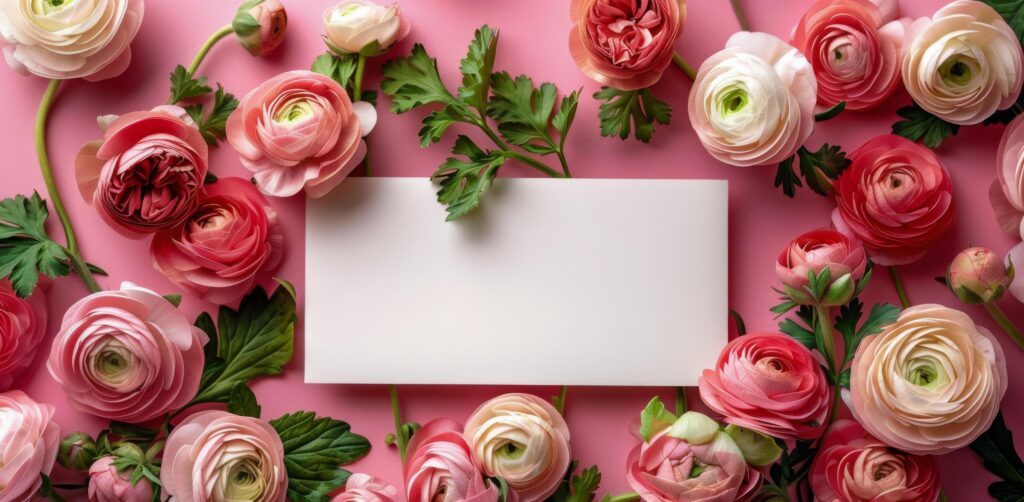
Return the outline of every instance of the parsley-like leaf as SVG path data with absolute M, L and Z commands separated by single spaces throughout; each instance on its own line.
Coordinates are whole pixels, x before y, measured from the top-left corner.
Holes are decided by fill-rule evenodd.
M 458 90 L 458 96 L 462 101 L 476 109 L 482 114 L 486 114 L 490 86 L 498 39 L 498 32 L 493 30 L 486 24 L 477 29 L 466 55 L 460 62 L 460 70 L 463 76 L 462 85 Z
M 826 196 L 831 194 L 833 190 L 832 180 L 837 179 L 842 172 L 850 165 L 850 161 L 839 146 L 824 144 L 817 150 L 813 152 L 804 147 L 800 147 L 795 157 L 788 158 L 779 165 L 774 183 L 775 187 L 781 187 L 784 193 L 791 198 L 795 196 L 795 188 L 803 185 L 793 166 L 795 158 L 799 160 L 799 174 L 811 189 L 818 194 Z
M 774 186 L 777 188 L 781 187 L 784 194 L 791 198 L 795 197 L 797 187 L 802 187 L 803 183 L 793 168 L 793 164 L 796 156 L 792 156 L 783 161 L 779 164 L 774 182 Z
M 385 64 L 382 68 L 383 79 L 381 83 L 381 90 L 393 98 L 391 111 L 395 113 L 404 113 L 417 107 L 433 103 L 457 104 L 464 106 L 454 98 L 441 81 L 437 68 L 436 59 L 430 57 L 421 44 L 415 44 L 409 56 L 392 60 Z
M 814 332 L 798 323 L 792 319 L 788 318 L 780 322 L 779 327 L 780 331 L 790 336 L 805 346 L 810 350 L 815 350 L 817 346 L 816 338 Z
M 466 157 L 467 161 L 454 157 L 449 157 L 432 176 L 432 179 L 440 181 L 441 188 L 438 192 L 438 202 L 446 205 L 448 214 L 447 220 L 451 221 L 465 215 L 479 206 L 481 194 L 490 187 L 499 169 L 505 163 L 505 157 L 499 152 L 483 151 L 468 137 L 459 135 L 451 153 Z
M 1024 500 L 1024 464 L 1015 449 L 1011 431 L 1007 427 L 1003 417 L 1000 412 L 988 430 L 971 443 L 970 447 L 982 460 L 985 468 L 1003 480 L 989 485 L 989 493 L 997 500 L 1005 502 Z
M 215 94 L 212 109 L 207 113 L 204 105 L 197 103 L 185 107 L 186 111 L 196 124 L 207 144 L 214 145 L 225 138 L 227 119 L 240 103 L 232 94 L 227 93 L 219 83 Z
M 356 70 L 358 59 L 357 55 L 351 54 L 344 56 L 339 56 L 329 51 L 322 54 L 315 59 L 311 67 L 311 72 L 318 73 L 327 76 L 339 84 L 342 88 L 349 89 L 349 85 Z
M 288 500 L 319 501 L 329 501 L 328 494 L 344 485 L 351 473 L 338 466 L 351 463 L 365 456 L 370 450 L 370 443 L 365 437 L 352 433 L 347 423 L 330 418 L 317 418 L 314 412 L 299 412 L 283 416 L 270 422 L 280 437 L 284 447 L 285 456 L 284 460 L 288 475 Z
M 636 139 L 645 143 L 649 142 L 654 132 L 654 123 L 666 125 L 670 123 L 672 110 L 669 105 L 655 97 L 649 89 L 643 89 L 631 91 L 624 91 L 609 87 L 604 87 L 592 97 L 603 102 L 599 108 L 601 135 L 606 137 L 617 136 L 623 140 L 629 137 L 631 130 Z
M 843 367 L 853 359 L 860 343 L 868 336 L 874 335 L 882 331 L 884 327 L 895 322 L 899 316 L 900 308 L 887 304 L 877 304 L 873 306 L 866 320 L 861 324 L 861 319 L 863 315 L 863 303 L 855 297 L 847 304 L 840 307 L 840 312 L 835 321 L 835 328 L 842 334 L 844 341 L 845 353 Z
M 592 502 L 595 498 L 595 493 L 599 487 L 602 479 L 602 476 L 597 466 L 595 465 L 581 471 L 578 475 L 573 475 L 568 483 L 569 487 L 568 493 L 563 493 L 561 497 L 552 497 L 553 502 Z M 570 469 L 570 473 L 574 471 L 574 469 Z
M 186 99 L 195 98 L 209 93 L 213 90 L 207 85 L 207 77 L 203 76 L 195 78 L 190 74 L 184 66 L 178 65 L 170 75 L 171 85 L 171 96 L 170 103 L 176 103 Z
M 49 237 L 44 227 L 48 216 L 47 204 L 35 191 L 31 197 L 20 195 L 0 201 L 0 277 L 7 277 L 17 295 L 24 298 L 32 294 L 38 282 L 39 273 L 50 277 L 65 276 L 70 273 L 69 258 L 63 247 Z
M 559 144 L 550 134 L 552 113 L 558 100 L 557 88 L 552 83 L 544 83 L 538 88 L 534 87 L 532 79 L 522 74 L 514 79 L 506 72 L 499 72 L 492 76 L 492 89 L 493 95 L 487 110 L 487 114 L 499 122 L 498 132 L 511 143 L 519 146 L 532 153 L 544 155 L 559 151 Z
M 936 116 L 926 111 L 915 103 L 897 110 L 897 114 L 905 119 L 892 124 L 892 132 L 897 135 L 902 136 L 913 141 L 919 141 L 929 148 L 937 148 L 944 140 L 957 134 L 960 126 L 947 122 Z
M 454 124 L 460 122 L 467 122 L 471 120 L 463 113 L 467 108 L 460 106 L 446 106 L 440 110 L 428 114 L 422 121 L 423 125 L 419 132 L 420 143 L 423 148 L 431 144 L 439 142 L 449 127 Z

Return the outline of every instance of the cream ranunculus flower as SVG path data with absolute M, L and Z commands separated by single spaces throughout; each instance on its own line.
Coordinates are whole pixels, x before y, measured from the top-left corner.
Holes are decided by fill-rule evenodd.
M 513 393 L 499 396 L 483 404 L 474 412 L 465 425 L 464 434 L 469 444 L 475 462 L 488 477 L 493 476 L 503 478 L 522 500 L 544 500 L 554 492 L 568 468 L 571 459 L 569 445 L 570 434 L 566 423 L 560 413 L 547 402 L 533 395 Z
M 131 59 L 130 44 L 137 33 L 142 21 L 144 9 L 143 0 L 0 0 L 0 34 L 5 44 L 3 51 L 8 64 L 17 71 L 54 79 L 86 78 L 90 80 L 101 80 L 119 75 L 126 69 Z
M 325 41 L 332 50 L 340 54 L 361 53 L 366 56 L 373 56 L 384 52 L 407 35 L 410 29 L 409 23 L 401 14 L 397 4 L 387 7 L 376 4 L 368 0 L 347 0 L 325 11 L 323 21 L 325 29 Z
M 902 75 L 905 86 L 916 103 L 929 112 L 949 122 L 965 125 L 980 123 L 998 110 L 1007 108 L 1013 104 L 1020 93 L 1024 76 L 1022 72 L 1022 47 L 1013 30 L 992 7 L 976 0 L 957 0 L 940 9 L 931 19 L 923 18 L 914 22 L 909 31 L 909 40 L 902 64 Z
M 938 305 L 920 305 L 905 310 L 896 321 L 877 336 L 868 337 L 859 347 L 852 366 L 850 396 L 855 417 L 875 437 L 891 446 L 915 454 L 943 454 L 968 445 L 992 424 L 1007 388 L 1007 376 L 1004 354 L 999 344 L 988 330 L 975 324 L 965 313 Z
M 778 163 L 793 155 L 813 131 L 817 84 L 811 65 L 799 51 L 776 37 L 763 33 L 739 32 L 730 37 L 724 49 L 708 58 L 701 66 L 689 96 L 689 115 L 692 126 L 707 151 L 719 161 L 738 166 L 748 166 Z

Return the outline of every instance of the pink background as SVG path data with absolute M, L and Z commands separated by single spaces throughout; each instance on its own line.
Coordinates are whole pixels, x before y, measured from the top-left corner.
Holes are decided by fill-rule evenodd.
M 691 83 L 673 66 L 653 91 L 676 111 L 671 126 L 661 126 L 649 145 L 600 137 L 592 94 L 599 87 L 578 72 L 567 50 L 568 0 L 518 0 L 511 2 L 471 0 L 401 0 L 402 11 L 412 20 L 413 32 L 392 54 L 406 54 L 413 42 L 421 42 L 439 62 L 442 75 L 453 90 L 458 83 L 457 66 L 474 29 L 485 22 L 502 29 L 496 68 L 528 73 L 538 81 L 552 81 L 563 91 L 582 87 L 584 96 L 566 150 L 573 173 L 580 177 L 635 178 L 723 178 L 731 180 L 730 306 L 743 314 L 750 330 L 775 330 L 777 323 L 767 309 L 775 303 L 773 261 L 779 249 L 798 233 L 828 224 L 832 202 L 804 190 L 792 201 L 772 187 L 775 167 L 737 168 L 717 163 L 703 151 L 689 125 L 685 104 Z M 187 64 L 208 35 L 231 20 L 236 2 L 203 0 L 149 1 L 143 27 L 133 46 L 133 64 L 123 76 L 103 83 L 72 82 L 61 89 L 50 121 L 51 154 L 61 190 L 80 235 L 85 256 L 111 273 L 100 284 L 113 288 L 126 279 L 165 293 L 177 290 L 152 268 L 147 240 L 129 241 L 107 227 L 74 188 L 73 159 L 80 144 L 100 136 L 94 117 L 149 108 L 167 100 L 168 74 L 176 64 Z M 957 251 L 971 244 L 988 246 L 1003 254 L 1015 243 L 998 230 L 987 201 L 987 189 L 995 176 L 994 157 L 1002 127 L 968 127 L 938 151 L 954 177 L 960 224 L 920 262 L 902 269 L 913 303 L 940 302 L 957 308 L 958 302 L 934 280 Z M 382 443 L 392 426 L 386 386 L 303 385 L 303 348 L 300 319 L 295 358 L 283 377 L 263 379 L 254 385 L 266 419 L 304 408 L 345 420 L 374 443 L 372 453 L 351 469 L 373 473 L 398 485 L 402 479 L 397 453 Z M 566 416 L 573 434 L 573 449 L 584 465 L 598 464 L 606 476 L 602 492 L 625 492 L 624 458 L 634 443 L 626 426 L 655 392 L 670 400 L 673 391 L 665 388 L 571 388 Z M 320 15 L 334 0 L 286 0 L 291 23 L 285 45 L 269 58 L 254 59 L 229 39 L 212 51 L 199 70 L 239 96 L 267 78 L 289 69 L 308 68 L 314 57 L 323 52 Z M 2 89 L 3 197 L 44 189 L 33 148 L 32 121 L 46 82 L 1 69 Z M 428 176 L 446 156 L 454 134 L 435 147 L 420 150 L 416 136 L 423 111 L 397 116 L 387 112 L 388 98 L 380 100 L 380 120 L 369 142 L 374 172 L 378 176 Z M 468 387 L 401 387 L 405 419 L 423 422 L 443 416 L 463 420 L 483 400 L 512 388 Z M 727 0 L 691 1 L 685 31 L 676 48 L 694 66 L 722 47 L 729 35 L 738 29 Z M 882 109 L 871 113 L 847 113 L 820 126 L 808 143 L 812 148 L 827 140 L 852 150 L 874 135 L 888 132 L 897 108 L 909 100 L 901 93 Z M 944 487 L 952 500 L 978 500 L 992 478 L 968 449 L 940 458 Z M 276 274 L 295 282 L 302 304 L 304 264 L 304 200 L 295 197 L 272 201 L 281 214 L 287 239 L 286 260 Z M 15 384 L 36 398 L 56 405 L 62 432 L 99 430 L 102 422 L 71 409 L 42 364 L 44 349 L 34 370 Z M 811 0 L 747 1 L 747 13 L 754 29 L 785 37 Z M 1000 331 L 1012 383 L 1003 404 L 1007 420 L 1024 441 L 1024 354 Z M 51 336 L 67 306 L 86 293 L 77 278 L 59 279 L 50 290 Z M 218 176 L 247 175 L 229 146 L 212 152 L 211 167 Z M 866 301 L 897 302 L 886 273 L 879 273 L 866 294 Z M 929 14 L 946 2 L 939 0 L 902 0 L 901 14 L 915 17 Z M 367 88 L 376 88 L 383 57 L 369 63 Z M 1002 305 L 1019 324 L 1024 323 L 1022 306 L 1009 297 Z M 504 176 L 534 176 L 533 170 L 512 163 L 501 170 Z M 187 298 L 182 306 L 191 316 L 212 306 Z M 998 330 L 981 309 L 963 307 L 980 323 Z M 554 387 L 525 389 L 545 397 L 558 392 Z M 565 365 L 589 364 L 566 354 Z M 389 357 L 385 354 L 352 354 L 356 357 Z M 356 333 L 338 333 L 340 343 Z M 698 400 L 695 388 L 689 391 L 691 401 Z

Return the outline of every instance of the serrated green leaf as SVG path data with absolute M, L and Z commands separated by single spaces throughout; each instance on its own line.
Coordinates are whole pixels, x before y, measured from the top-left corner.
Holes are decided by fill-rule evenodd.
M 349 89 L 351 82 L 356 70 L 358 62 L 358 56 L 351 54 L 341 56 L 329 51 L 318 56 L 314 61 L 311 67 L 311 71 L 327 76 L 336 82 L 344 89 Z
M 814 153 L 802 146 L 798 151 L 798 155 L 800 162 L 800 171 L 809 188 L 821 195 L 830 195 L 833 191 L 832 180 L 838 179 L 840 175 L 851 163 L 839 146 L 824 144 Z
M 579 475 L 573 476 L 570 483 L 572 488 L 570 495 L 564 499 L 564 502 L 590 502 L 594 500 L 595 494 L 601 483 L 602 476 L 597 466 L 595 465 L 581 471 Z
M 239 103 L 235 96 L 225 91 L 219 83 L 214 96 L 214 103 L 207 114 L 205 105 L 198 103 L 186 106 L 185 110 L 196 124 L 206 143 L 212 146 L 225 138 L 227 119 L 237 107 Z
M 796 187 L 802 187 L 803 184 L 793 168 L 793 164 L 796 156 L 792 156 L 783 161 L 779 164 L 774 182 L 774 186 L 777 188 L 781 187 L 784 194 L 791 198 L 795 197 Z
M 469 120 L 463 113 L 464 107 L 448 106 L 429 114 L 422 120 L 423 126 L 419 131 L 420 143 L 423 148 L 431 144 L 439 142 L 449 127 L 460 122 L 468 122 Z
M 945 121 L 936 116 L 929 113 L 915 103 L 897 110 L 897 114 L 904 119 L 893 124 L 892 129 L 893 133 L 916 142 L 919 141 L 929 148 L 937 148 L 944 140 L 957 134 L 960 126 Z
M 558 131 L 560 140 L 560 145 L 563 145 L 575 118 L 579 100 L 579 91 L 573 91 L 562 99 L 561 103 L 557 112 L 552 120 L 553 127 Z
M 178 65 L 170 75 L 171 85 L 171 103 L 177 103 L 183 100 L 199 97 L 212 92 L 212 88 L 207 85 L 207 78 L 203 75 L 196 79 L 190 74 L 184 66 Z
M 483 151 L 466 136 L 459 135 L 453 148 L 453 154 L 464 156 L 467 160 L 451 157 L 446 160 L 431 177 L 435 180 L 439 180 L 438 202 L 447 206 L 448 215 L 447 220 L 451 221 L 465 215 L 479 206 L 481 196 L 491 185 L 500 167 L 504 164 L 505 158 L 498 152 Z
M 462 85 L 458 90 L 458 95 L 461 100 L 479 111 L 482 115 L 486 113 L 487 109 L 489 90 L 498 40 L 498 32 L 493 30 L 488 25 L 482 25 L 476 32 L 466 55 L 460 62 L 460 70 L 463 76 Z
M 385 64 L 382 68 L 383 79 L 381 83 L 381 90 L 393 98 L 391 111 L 395 113 L 404 113 L 417 107 L 433 103 L 439 103 L 465 107 L 446 88 L 440 78 L 435 59 L 431 58 L 421 44 L 415 44 L 409 56 L 392 60 Z
M 815 350 L 817 346 L 816 338 L 813 332 L 791 319 L 787 318 L 780 322 L 779 327 L 780 331 L 790 336 L 811 350 Z
M 677 417 L 672 413 L 666 409 L 660 398 L 656 396 L 649 402 L 641 413 L 640 418 L 640 426 L 639 433 L 642 439 L 647 442 L 658 432 L 670 426 L 676 421 Z
M 488 115 L 499 122 L 498 130 L 500 134 L 513 144 L 520 146 L 529 152 L 543 155 L 557 152 L 560 146 L 550 134 L 550 121 L 558 98 L 557 89 L 553 84 L 544 83 L 538 88 L 534 87 L 532 79 L 525 75 L 521 75 L 513 79 L 507 72 L 497 72 L 491 78 L 492 97 L 487 110 Z
M 246 383 L 240 381 L 235 383 L 234 387 L 230 391 L 227 408 L 228 412 L 238 415 L 259 418 L 261 413 L 261 408 L 257 401 L 256 396 Z
M 1024 464 L 1015 449 L 1012 434 L 1007 427 L 1001 412 L 988 430 L 971 443 L 970 448 L 982 459 L 985 469 L 999 477 L 1002 481 L 990 485 L 989 493 L 998 500 L 1021 500 L 1024 496 Z
M 46 203 L 35 191 L 31 197 L 20 195 L 0 201 L 0 277 L 7 277 L 17 295 L 23 298 L 30 296 L 38 283 L 39 274 L 44 274 L 52 278 L 70 274 L 69 259 L 63 247 L 51 239 L 46 232 L 45 225 L 48 215 Z
M 606 137 L 617 136 L 624 140 L 633 132 L 635 138 L 640 141 L 646 143 L 652 138 L 654 131 L 654 123 L 666 125 L 670 123 L 671 117 L 671 108 L 667 103 L 656 98 L 649 89 L 643 89 L 631 91 L 624 91 L 609 87 L 603 87 L 600 91 L 594 94 L 594 98 L 600 101 L 605 101 L 599 107 L 599 114 L 601 135 Z
M 292 500 L 329 501 L 328 494 L 343 486 L 349 476 L 349 472 L 339 467 L 362 458 L 370 451 L 370 442 L 365 438 L 351 432 L 348 423 L 329 418 L 317 418 L 313 412 L 299 412 L 283 416 L 270 422 L 281 438 L 285 453 L 285 463 L 288 475 L 288 498 Z

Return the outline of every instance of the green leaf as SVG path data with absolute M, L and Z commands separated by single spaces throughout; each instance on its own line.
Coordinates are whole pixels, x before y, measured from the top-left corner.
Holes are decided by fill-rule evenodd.
M 989 486 L 989 493 L 998 500 L 1005 501 L 1019 501 L 1024 499 L 1024 464 L 1015 449 L 1011 431 L 1007 428 L 1002 413 L 998 414 L 991 427 L 970 445 L 971 449 L 982 459 L 984 467 L 1002 480 Z
M 234 387 L 230 391 L 227 409 L 228 412 L 238 415 L 259 418 L 261 413 L 261 408 L 258 403 L 255 395 L 246 383 L 240 381 L 235 383 Z
M 669 105 L 655 97 L 649 89 L 643 89 L 631 91 L 624 91 L 605 86 L 592 97 L 600 101 L 605 101 L 599 107 L 599 114 L 601 135 L 606 137 L 617 136 L 624 140 L 629 137 L 631 130 L 636 139 L 645 143 L 649 142 L 654 132 L 654 123 L 666 125 L 670 123 L 672 110 Z
M 863 304 L 859 299 L 855 298 L 846 305 L 841 306 L 839 315 L 835 318 L 835 328 L 843 335 L 845 349 L 844 364 L 852 360 L 858 347 L 865 337 L 879 333 L 887 326 L 897 320 L 900 310 L 897 306 L 886 304 L 877 304 L 873 306 L 866 320 L 858 327 L 863 314 L 862 308 Z
M 1024 0 L 981 0 L 986 4 L 992 7 L 995 11 L 999 13 L 1016 34 L 1019 40 L 1024 41 Z
M 837 116 L 845 109 L 846 105 L 846 101 L 841 101 L 831 108 L 821 113 L 815 114 L 815 122 L 822 122 L 827 121 Z
M 510 490 L 507 480 L 497 477 L 486 478 L 485 481 L 488 485 L 492 484 L 496 485 L 498 493 L 497 502 L 507 502 L 509 496 Z
M 491 84 L 491 76 L 495 59 L 498 40 L 498 32 L 492 30 L 489 26 L 485 25 L 476 30 L 474 38 L 471 42 L 467 53 L 460 63 L 460 70 L 463 76 L 462 85 L 458 90 L 458 96 L 462 101 L 476 109 L 482 114 L 486 113 L 488 101 L 489 88 Z
M 257 19 L 253 15 L 248 12 L 241 11 L 237 13 L 232 22 L 232 29 L 236 35 L 243 37 L 254 33 L 260 29 L 260 25 Z
M 1001 125 L 1006 125 L 1019 115 L 1024 112 L 1024 93 L 1021 93 L 1014 104 L 1008 108 L 997 111 L 983 121 L 984 126 L 1000 124 Z
M 590 502 L 594 500 L 602 478 L 600 471 L 596 465 L 590 467 L 582 470 L 578 475 L 574 475 L 575 469 L 577 462 L 573 461 L 562 485 L 548 500 L 552 502 Z
M 834 146 L 824 143 L 817 151 L 812 152 L 803 147 L 798 150 L 798 156 L 800 160 L 800 171 L 809 188 L 821 195 L 829 195 L 833 192 L 832 180 L 838 179 L 840 175 L 851 163 L 839 146 Z
M 497 174 L 498 169 L 504 164 L 505 158 L 500 152 L 483 151 L 466 136 L 459 135 L 453 148 L 453 154 L 465 156 L 467 160 L 451 157 L 446 160 L 431 177 L 441 182 L 437 201 L 447 206 L 448 215 L 447 220 L 451 221 L 463 216 L 479 206 L 481 194 L 489 188 Z
M 182 295 L 178 294 L 168 294 L 163 296 L 167 301 L 176 307 L 180 306 L 182 299 Z
M 171 103 L 177 103 L 183 100 L 199 97 L 209 93 L 213 90 L 207 84 L 207 79 L 204 75 L 197 79 L 190 74 L 184 66 L 178 65 L 170 75 L 171 85 Z
M 816 339 L 813 332 L 791 319 L 787 318 L 780 322 L 779 327 L 780 331 L 790 336 L 811 350 L 815 350 L 817 347 Z
M 313 412 L 298 412 L 283 416 L 270 422 L 281 438 L 285 453 L 285 463 L 288 475 L 288 496 L 289 500 L 318 501 L 329 501 L 328 494 L 344 485 L 350 473 L 338 466 L 353 462 L 365 456 L 370 450 L 370 443 L 366 438 L 350 432 L 350 427 L 347 423 L 329 418 L 317 418 Z
M 736 325 L 737 332 L 740 337 L 746 335 L 747 331 L 746 325 L 743 318 L 736 310 L 730 309 L 729 311 L 730 315 L 733 319 Z
M 311 71 L 327 76 L 337 82 L 342 88 L 349 89 L 351 80 L 355 73 L 358 61 L 358 57 L 351 54 L 345 56 L 341 56 L 329 51 L 322 54 L 315 59 L 311 67 Z
M 579 91 L 573 91 L 562 99 L 561 103 L 557 112 L 552 120 L 552 125 L 559 134 L 560 144 L 564 143 L 575 117 L 579 101 Z
M 20 195 L 0 201 L 0 277 L 8 277 L 17 296 L 24 298 L 30 296 L 38 283 L 39 274 L 44 274 L 50 277 L 65 276 L 70 274 L 69 259 L 63 247 L 49 237 L 44 227 L 48 216 L 47 204 L 35 191 L 31 197 Z
M 774 182 L 774 186 L 777 188 L 781 187 L 784 194 L 791 198 L 795 197 L 796 187 L 802 187 L 803 185 L 799 177 L 793 169 L 793 164 L 796 156 L 792 156 L 783 161 L 779 164 Z
M 464 113 L 466 107 L 458 106 L 446 106 L 440 110 L 428 114 L 422 121 L 423 125 L 419 132 L 420 142 L 422 147 L 430 146 L 430 144 L 439 142 L 449 127 L 455 123 L 472 121 Z
M 676 421 L 677 417 L 667 409 L 657 395 L 647 405 L 641 413 L 640 418 L 640 426 L 639 433 L 644 442 L 648 442 L 658 431 L 670 426 Z
M 238 382 L 246 383 L 257 377 L 281 374 L 284 365 L 291 361 L 294 347 L 295 299 L 284 287 L 278 287 L 269 299 L 262 287 L 258 287 L 243 298 L 237 311 L 224 306 L 220 308 L 217 324 L 217 336 L 211 336 L 211 343 L 216 340 L 213 351 L 218 355 L 212 358 L 207 358 L 200 385 L 200 389 L 192 404 L 207 402 L 228 402 L 233 388 Z M 210 329 L 202 314 L 195 324 L 205 330 Z M 209 356 L 209 345 L 206 349 Z
M 204 105 L 197 103 L 184 107 L 186 111 L 196 124 L 206 142 L 210 145 L 214 145 L 225 138 L 227 119 L 240 103 L 232 94 L 226 92 L 219 83 L 211 110 L 207 114 Z
M 532 79 L 524 74 L 513 79 L 507 72 L 499 72 L 492 75 L 491 82 L 493 96 L 487 109 L 488 115 L 499 122 L 498 130 L 508 141 L 532 153 L 544 155 L 559 151 L 559 145 L 549 133 L 551 117 L 558 99 L 557 89 L 552 83 L 544 83 L 538 88 L 534 87 Z
M 96 265 L 87 262 L 86 266 L 93 274 L 98 275 L 105 276 L 109 276 L 108 272 Z
M 921 108 L 916 103 L 909 106 L 901 108 L 897 111 L 898 116 L 905 118 L 892 125 L 892 132 L 897 135 L 902 136 L 913 141 L 919 141 L 929 148 L 937 148 L 944 140 L 957 134 L 960 126 L 945 121 Z
M 393 98 L 391 112 L 404 113 L 414 108 L 428 104 L 435 103 L 464 106 L 454 98 L 441 81 L 437 68 L 436 60 L 430 57 L 421 44 L 415 44 L 409 56 L 392 60 L 382 66 L 382 75 L 381 90 Z

